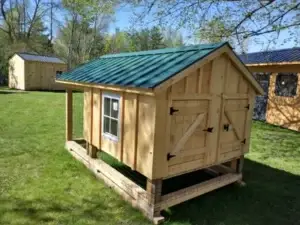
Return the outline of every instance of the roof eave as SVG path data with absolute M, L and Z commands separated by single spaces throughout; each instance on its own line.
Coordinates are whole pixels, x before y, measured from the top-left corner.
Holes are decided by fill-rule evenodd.
M 276 66 L 281 65 L 279 66 L 290 65 L 300 65 L 300 61 L 293 61 L 291 62 L 281 62 L 265 63 L 246 63 L 244 64 L 248 67 L 255 66 Z
M 103 89 L 109 91 L 125 92 L 139 94 L 154 96 L 155 95 L 153 89 L 151 88 L 129 87 L 131 86 L 110 85 L 104 84 L 86 83 L 82 82 L 70 81 L 55 79 L 55 82 L 58 83 L 66 85 L 66 87 L 71 88 L 86 88 L 84 87 L 91 88 L 96 88 Z

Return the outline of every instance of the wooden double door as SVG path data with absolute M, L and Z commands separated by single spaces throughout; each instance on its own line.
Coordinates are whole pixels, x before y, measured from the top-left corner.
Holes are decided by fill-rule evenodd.
M 172 99 L 170 111 L 170 149 L 167 157 L 169 169 L 169 174 L 175 174 L 223 162 L 239 156 L 243 154 L 243 146 L 247 141 L 245 137 L 246 133 L 246 121 L 249 114 L 249 99 L 247 95 L 242 96 L 230 96 L 222 95 L 220 96 L 210 96 L 199 99 L 188 99 L 182 100 Z

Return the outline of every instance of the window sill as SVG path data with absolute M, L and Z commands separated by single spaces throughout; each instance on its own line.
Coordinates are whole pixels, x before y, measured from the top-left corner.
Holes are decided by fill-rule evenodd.
M 102 133 L 102 136 L 114 142 L 118 142 L 118 137 L 116 136 L 114 136 L 110 134 L 106 133 Z

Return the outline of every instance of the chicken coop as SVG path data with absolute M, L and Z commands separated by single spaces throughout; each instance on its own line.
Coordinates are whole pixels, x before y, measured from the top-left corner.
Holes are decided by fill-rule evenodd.
M 56 83 L 55 80 L 56 75 L 66 71 L 67 69 L 67 64 L 59 58 L 39 55 L 28 53 L 15 53 L 9 60 L 9 79 L 8 83 L 10 88 L 13 88 L 21 90 L 64 90 L 63 85 Z
M 163 221 L 160 211 L 229 184 L 242 180 L 243 155 L 249 151 L 252 114 L 256 94 L 263 94 L 263 90 L 234 52 L 228 43 L 217 43 L 176 48 L 106 55 L 78 67 L 71 71 L 62 74 L 57 78 L 57 82 L 66 86 L 66 149 L 79 160 L 136 207 L 155 223 Z M 84 138 L 75 140 L 72 136 L 72 107 L 73 103 L 72 90 L 80 88 L 84 89 Z M 200 170 L 204 170 L 213 175 L 210 179 L 169 193 L 163 192 L 165 181 Z M 98 152 L 107 153 L 146 178 L 146 186 L 143 188 L 97 157 Z

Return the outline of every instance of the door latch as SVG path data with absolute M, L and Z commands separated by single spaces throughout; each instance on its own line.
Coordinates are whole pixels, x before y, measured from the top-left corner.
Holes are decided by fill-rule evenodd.
M 229 126 L 231 125 L 227 124 L 224 124 L 223 128 L 225 131 L 229 131 Z
M 172 107 L 170 107 L 170 111 L 169 114 L 172 115 L 173 115 L 174 112 L 178 112 L 180 110 L 175 109 Z
M 202 130 L 210 133 L 214 132 L 213 131 L 213 127 L 209 127 L 209 128 Z
M 176 156 L 177 155 L 173 155 L 170 153 L 167 154 L 167 159 L 168 161 L 172 158 Z

